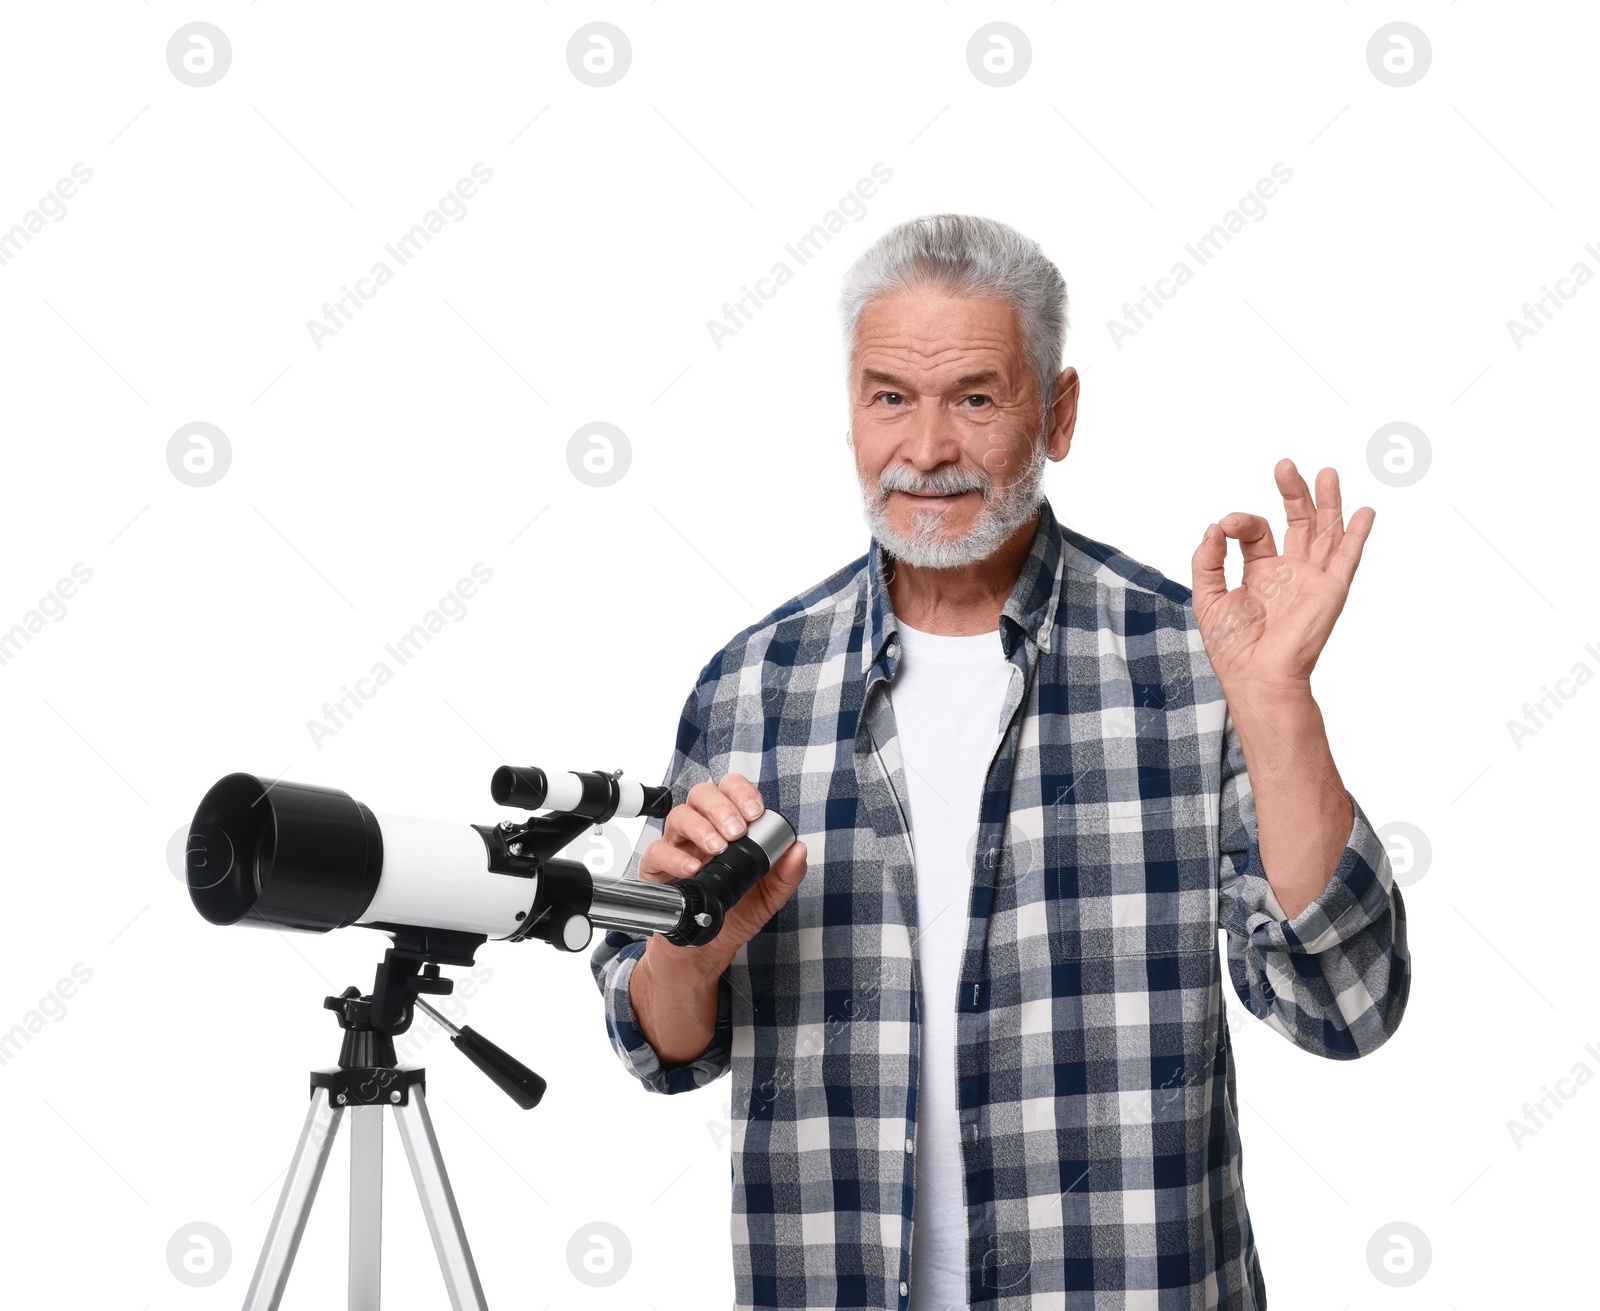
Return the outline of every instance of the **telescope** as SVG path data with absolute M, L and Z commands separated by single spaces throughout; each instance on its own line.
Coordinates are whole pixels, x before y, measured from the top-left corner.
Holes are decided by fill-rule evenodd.
M 498 805 L 552 813 L 492 825 L 456 824 L 375 812 L 340 789 L 235 774 L 224 777 L 207 792 L 194 815 L 186 852 L 186 880 L 195 909 L 213 925 L 245 924 L 318 934 L 353 924 L 388 931 L 432 930 L 498 940 L 540 939 L 565 952 L 582 951 L 596 927 L 662 935 L 678 946 L 701 946 L 718 936 L 726 913 L 796 838 L 784 816 L 768 809 L 692 878 L 668 885 L 593 876 L 584 863 L 556 856 L 588 828 L 614 818 L 665 817 L 671 806 L 671 791 L 626 780 L 619 771 L 547 773 L 538 767 L 501 766 L 491 778 L 491 796 Z
M 679 947 L 700 947 L 718 936 L 728 912 L 796 839 L 785 817 L 767 809 L 695 875 L 667 885 L 592 875 L 586 864 L 557 855 L 587 829 L 615 818 L 665 818 L 673 805 L 670 790 L 626 780 L 619 771 L 555 772 L 502 765 L 491 777 L 491 797 L 499 805 L 541 813 L 488 825 L 448 823 L 376 812 L 342 790 L 234 773 L 212 785 L 195 812 L 186 847 L 186 882 L 194 908 L 210 923 L 319 934 L 353 925 L 384 931 L 393 937 L 368 994 L 353 986 L 323 1000 L 344 1031 L 337 1065 L 310 1071 L 311 1100 L 244 1305 L 247 1311 L 274 1311 L 278 1308 L 337 1130 L 348 1111 L 352 1124 L 348 1306 L 368 1311 L 380 1306 L 383 1110 L 394 1113 L 454 1311 L 488 1311 L 426 1104 L 424 1069 L 398 1064 L 393 1039 L 408 1029 L 419 1007 L 449 1031 L 452 1043 L 525 1110 L 539 1104 L 546 1081 L 469 1026 L 456 1027 L 420 997 L 452 992 L 453 981 L 438 974 L 440 965 L 473 965 L 475 949 L 487 941 L 541 940 L 568 954 L 584 950 L 597 928 L 661 935 Z

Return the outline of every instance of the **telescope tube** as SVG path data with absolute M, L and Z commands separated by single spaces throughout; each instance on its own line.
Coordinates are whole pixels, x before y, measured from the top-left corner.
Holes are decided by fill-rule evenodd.
M 581 862 L 552 858 L 507 866 L 496 829 L 375 812 L 339 789 L 281 781 L 270 783 L 241 772 L 222 778 L 203 797 L 191 826 L 186 862 L 191 900 L 201 915 L 214 925 L 242 924 L 318 933 L 348 926 L 433 928 L 514 940 L 537 935 L 570 952 L 583 949 L 595 927 L 666 936 L 677 945 L 702 945 L 716 936 L 729 910 L 796 838 L 784 816 L 767 810 L 693 877 L 670 884 L 593 877 Z M 582 815 L 600 805 L 661 814 L 669 794 L 605 775 L 554 774 L 517 769 L 507 794 L 527 785 L 530 774 L 558 785 L 544 788 L 541 800 L 553 793 L 578 803 Z M 599 798 L 591 779 L 609 784 L 608 795 Z

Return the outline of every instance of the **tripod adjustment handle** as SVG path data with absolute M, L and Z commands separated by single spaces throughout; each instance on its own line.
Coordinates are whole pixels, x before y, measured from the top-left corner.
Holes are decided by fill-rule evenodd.
M 469 1026 L 464 1026 L 456 1033 L 451 1035 L 451 1041 L 482 1071 L 523 1109 L 530 1109 L 538 1104 L 546 1089 L 546 1081 L 502 1049 Z
M 538 1104 L 547 1087 L 546 1081 L 502 1049 L 469 1026 L 458 1027 L 427 1003 L 418 999 L 417 1005 L 450 1033 L 452 1043 L 523 1109 L 530 1109 Z

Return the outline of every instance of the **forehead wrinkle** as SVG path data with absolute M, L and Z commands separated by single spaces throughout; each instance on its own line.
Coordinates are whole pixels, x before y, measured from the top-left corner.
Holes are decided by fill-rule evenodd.
M 932 356 L 965 351 L 992 350 L 1005 355 L 1013 344 L 1008 335 L 999 332 L 989 333 L 968 328 L 959 333 L 945 332 L 934 335 L 900 327 L 887 327 L 875 330 L 865 328 L 857 335 L 858 349 L 898 349 L 906 352 Z
M 1002 341 L 944 345 L 930 350 L 904 341 L 883 341 L 863 344 L 858 353 L 858 377 L 873 369 L 899 376 L 906 373 L 923 378 L 939 378 L 942 374 L 947 381 L 979 372 L 992 371 L 1012 386 L 1026 387 L 1027 368 L 1011 354 Z M 913 337 L 910 342 L 928 342 Z
M 902 291 L 868 306 L 857 323 L 852 353 L 857 386 L 869 368 L 897 375 L 908 385 L 914 379 L 931 391 L 955 387 L 957 378 L 991 368 L 1017 396 L 1030 391 L 1032 374 L 1015 307 L 1001 299 Z

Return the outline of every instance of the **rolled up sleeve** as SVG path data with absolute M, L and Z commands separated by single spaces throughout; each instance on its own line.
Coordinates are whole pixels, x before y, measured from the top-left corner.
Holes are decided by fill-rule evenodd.
M 705 1052 L 691 1062 L 678 1065 L 665 1065 L 642 1033 L 630 1001 L 629 980 L 645 942 L 625 933 L 608 933 L 595 954 L 595 970 L 605 1002 L 606 1028 L 613 1046 L 626 1067 L 648 1091 L 670 1094 L 689 1091 L 712 1082 L 729 1068 L 731 1053 L 731 990 L 725 974 L 719 981 L 718 1013 L 714 1035 Z
M 607 1034 L 624 1067 L 649 1091 L 670 1094 L 688 1091 L 712 1082 L 729 1068 L 731 1057 L 731 989 L 726 975 L 719 979 L 718 1012 L 713 1038 L 704 1053 L 691 1062 L 675 1065 L 664 1064 L 645 1036 L 633 1008 L 629 991 L 630 978 L 649 935 L 612 931 L 605 934 L 591 957 L 591 968 L 603 999 Z M 684 804 L 690 788 L 711 778 L 697 688 L 688 697 L 682 710 L 673 757 L 662 783 L 671 791 L 674 806 Z M 636 880 L 643 853 L 664 832 L 664 819 L 648 818 L 622 878 Z
M 1349 794 L 1354 818 L 1345 847 L 1324 890 L 1296 916 L 1286 916 L 1266 877 L 1260 854 L 1254 802 L 1241 747 L 1229 716 L 1226 726 L 1220 821 L 1219 917 L 1228 934 L 1228 966 L 1235 990 L 1246 1007 L 1303 1050 L 1334 1059 L 1353 1059 L 1379 1048 L 1399 1026 L 1409 993 L 1410 967 L 1404 904 L 1384 845 L 1356 798 Z

